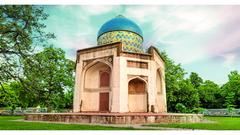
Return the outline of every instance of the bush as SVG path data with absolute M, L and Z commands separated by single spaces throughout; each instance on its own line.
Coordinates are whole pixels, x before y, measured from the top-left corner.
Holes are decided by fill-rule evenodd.
M 186 106 L 181 103 L 177 103 L 175 107 L 175 110 L 176 108 L 177 112 L 182 113 L 187 113 L 188 112 L 186 107 L 184 107 Z
M 200 108 L 195 108 L 190 111 L 193 113 L 198 113 L 202 114 L 207 111 L 206 110 L 206 109 L 199 107 Z

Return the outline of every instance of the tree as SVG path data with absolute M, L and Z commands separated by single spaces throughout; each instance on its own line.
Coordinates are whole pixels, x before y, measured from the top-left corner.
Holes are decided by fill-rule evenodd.
M 64 99 L 65 103 L 64 101 L 64 108 L 72 109 L 73 107 L 73 90 L 74 89 L 70 90 L 66 92 L 65 91 Z
M 228 93 L 225 100 L 225 104 L 223 105 L 225 105 L 227 109 L 229 114 L 231 114 L 232 117 L 233 114 L 232 113 L 234 109 L 234 105 L 235 107 L 234 103 L 233 105 L 235 93 L 233 92 L 229 92 L 231 93 Z
M 36 6 L 17 6 L 19 5 L 9 6 L 5 5 L 0 7 L 0 85 L 9 80 L 15 79 L 22 82 L 22 73 L 23 69 L 20 59 L 29 57 L 33 53 L 36 46 L 39 46 L 46 42 L 49 38 L 54 38 L 54 34 L 44 32 L 44 28 L 46 27 L 42 22 L 47 19 L 48 15 L 43 12 L 43 8 Z
M 232 100 L 232 104 L 237 106 L 236 107 L 236 108 L 240 108 L 240 73 L 237 72 L 239 71 L 233 71 L 228 75 L 228 79 L 229 78 L 227 83 L 222 86 L 222 96 L 226 98 L 224 99 L 227 100 L 227 98 L 229 95 L 229 93 L 233 93 L 234 95 Z
M 198 108 L 199 106 L 199 97 L 197 89 L 196 90 L 192 84 L 191 84 L 190 80 L 186 79 L 186 80 L 181 81 L 179 85 L 180 85 L 180 89 L 175 92 L 175 94 L 177 97 L 177 103 L 182 103 L 187 108 L 189 112 L 195 108 Z
M 34 106 L 40 105 L 52 109 L 64 108 L 65 106 L 64 105 L 65 93 L 71 91 L 72 93 L 74 82 L 74 74 L 75 64 L 74 62 L 70 60 L 65 58 L 65 53 L 62 49 L 58 48 L 54 48 L 53 46 L 49 46 L 49 47 L 44 48 L 44 50 L 28 58 L 23 59 L 24 67 L 24 74 L 26 78 L 25 77 L 24 83 L 29 85 L 28 86 L 29 91 L 30 89 L 31 96 L 30 98 L 34 97 Z
M 160 53 L 165 63 L 165 79 L 166 85 L 167 103 L 168 111 L 174 112 L 176 111 L 175 107 L 178 102 L 177 103 L 178 97 L 178 95 L 176 95 L 176 90 L 177 92 L 180 88 L 180 82 L 184 80 L 184 76 L 186 73 L 183 68 L 182 68 L 180 64 L 175 64 L 175 62 L 169 58 L 165 51 Z
M 200 77 L 199 76 L 197 73 L 193 72 L 191 72 L 190 77 L 189 76 L 190 81 L 194 87 L 194 88 L 198 88 L 203 82 L 203 79 Z
M 176 109 L 176 105 L 180 103 L 181 104 L 185 106 L 188 110 L 189 111 L 192 109 L 199 107 L 199 98 L 197 90 L 194 87 L 188 79 L 184 79 L 184 75 L 186 74 L 185 70 L 182 68 L 180 64 L 175 64 L 175 62 L 169 58 L 165 52 L 161 52 L 161 56 L 162 56 L 165 62 L 165 79 L 166 83 L 167 101 L 168 111 L 174 112 L 178 111 Z
M 37 47 L 44 48 L 46 43 L 47 44 L 48 39 L 55 38 L 54 34 L 45 32 L 44 30 L 46 26 L 43 22 L 47 19 L 48 15 L 44 11 L 42 7 L 38 6 L 1 6 L 0 9 L 0 85 L 2 89 L 4 89 L 3 84 L 8 81 L 14 89 L 17 95 L 20 100 L 19 104 L 24 107 L 42 105 L 42 106 L 55 107 L 69 106 L 69 104 L 60 105 L 60 101 L 66 101 L 64 99 L 68 100 L 73 87 L 73 80 L 74 62 L 66 59 L 62 50 L 51 47 L 45 48 L 44 51 L 36 54 L 35 48 Z M 17 83 L 13 80 L 19 81 Z
M 223 99 L 221 95 L 221 90 L 218 85 L 213 82 L 214 81 L 207 80 L 205 81 L 198 87 L 198 91 L 200 99 L 201 107 L 206 108 L 222 108 L 223 102 L 224 102 Z
M 14 92 L 16 93 L 18 100 L 18 107 L 26 108 L 28 107 L 32 107 L 34 103 L 35 98 L 30 91 L 26 91 L 20 82 L 16 81 L 10 82 L 10 85 L 9 85 Z
M 2 84 L 2 87 L 0 87 L 0 107 L 9 107 L 7 108 L 11 109 L 11 110 L 13 114 L 13 110 L 18 106 L 19 102 L 17 94 L 12 87 L 8 84 Z

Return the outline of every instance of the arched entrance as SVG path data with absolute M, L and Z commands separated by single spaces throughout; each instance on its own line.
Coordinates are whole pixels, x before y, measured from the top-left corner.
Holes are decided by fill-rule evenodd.
M 128 84 L 128 102 L 129 112 L 147 112 L 147 96 L 146 87 L 146 83 L 143 79 L 139 78 L 133 78 L 135 79 L 131 79 Z
M 84 76 L 84 89 L 82 101 L 82 111 L 96 111 L 105 112 L 109 111 L 110 97 L 109 98 L 110 93 L 111 77 L 111 68 L 109 65 L 99 61 L 92 63 L 90 63 L 90 65 L 86 67 L 86 70 Z

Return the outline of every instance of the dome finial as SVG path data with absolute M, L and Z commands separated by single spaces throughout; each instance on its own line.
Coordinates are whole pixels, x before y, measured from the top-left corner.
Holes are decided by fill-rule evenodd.
M 126 18 L 122 15 L 120 14 L 115 17 L 117 18 Z

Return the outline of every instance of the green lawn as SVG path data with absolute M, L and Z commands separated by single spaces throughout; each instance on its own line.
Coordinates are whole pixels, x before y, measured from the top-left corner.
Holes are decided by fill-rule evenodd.
M 24 116 L 0 116 L 0 130 L 133 130 L 136 128 L 130 127 L 111 127 L 91 125 L 70 124 L 61 124 L 49 123 L 33 122 L 15 121 L 18 120 L 22 120 Z M 163 127 L 178 128 L 197 129 L 218 130 L 240 130 L 240 117 L 205 117 L 203 118 L 212 122 L 206 123 L 198 123 L 190 124 L 192 123 L 186 124 L 158 124 L 146 125 L 144 126 L 157 127 Z
M 196 129 L 214 130 L 240 130 L 240 117 L 205 117 L 203 118 L 212 122 L 206 123 L 205 123 L 183 124 L 159 124 L 145 125 L 145 126 L 162 127 L 179 128 Z
M 135 128 L 129 127 L 124 127 L 120 128 L 116 127 L 96 126 L 87 125 L 71 124 L 59 124 L 34 122 L 14 121 L 16 120 L 23 119 L 23 116 L 0 116 L 0 130 L 132 130 Z

